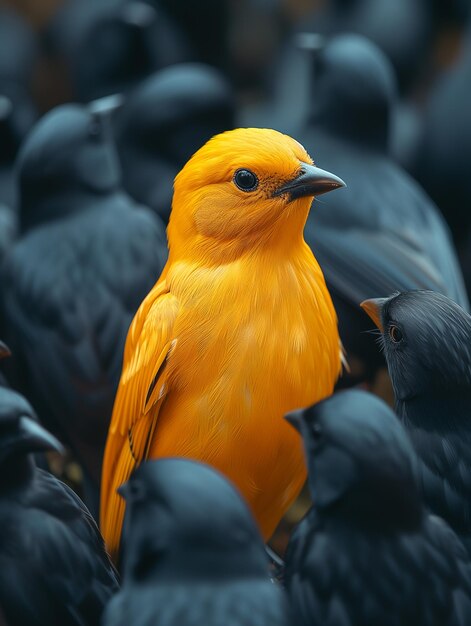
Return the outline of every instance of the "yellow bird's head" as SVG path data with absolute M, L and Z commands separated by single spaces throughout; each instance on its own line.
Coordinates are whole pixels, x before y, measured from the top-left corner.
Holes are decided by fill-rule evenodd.
M 241 128 L 215 136 L 193 155 L 175 179 L 173 202 L 168 231 L 170 254 L 180 256 L 194 253 L 221 258 L 221 253 L 234 258 L 256 246 L 290 244 L 302 238 L 303 229 L 313 197 L 346 185 L 339 177 L 316 167 L 303 146 L 291 137 L 271 129 Z

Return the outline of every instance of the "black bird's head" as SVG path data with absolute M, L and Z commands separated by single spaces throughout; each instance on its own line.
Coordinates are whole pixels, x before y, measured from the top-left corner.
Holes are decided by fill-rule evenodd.
M 367 300 L 360 305 L 370 316 L 381 331 L 384 352 L 397 401 L 405 401 L 425 395 L 435 396 L 469 390 L 471 383 L 471 316 L 457 304 L 445 296 L 433 291 L 416 290 L 404 292 L 385 298 Z
M 21 395 L 5 387 L 0 387 L 0 482 L 6 470 L 10 465 L 16 467 L 31 454 L 51 450 L 62 452 L 62 447 L 58 440 L 40 425 L 31 406 Z
M 123 107 L 116 116 L 114 125 L 117 144 L 123 168 L 123 185 L 135 199 L 155 209 L 166 222 L 170 211 L 173 190 L 173 181 L 177 173 L 194 153 L 213 136 L 233 128 L 235 123 L 235 99 L 231 86 L 223 75 L 216 69 L 199 63 L 186 63 L 166 68 L 154 74 L 140 84 L 127 98 Z
M 120 0 L 108 2 L 78 3 L 83 15 L 74 20 L 67 16 L 67 6 L 64 17 L 66 27 L 70 32 L 69 42 L 64 41 L 64 34 L 52 32 L 53 45 L 64 49 L 68 63 L 70 76 L 78 99 L 83 102 L 109 95 L 117 91 L 127 91 L 151 73 L 169 65 L 191 59 L 191 52 L 185 38 L 178 27 L 166 14 L 159 3 L 145 0 Z M 55 26 L 56 32 L 61 25 L 59 21 Z
M 138 468 L 128 482 L 118 490 L 126 500 L 126 513 L 123 536 L 124 542 L 124 571 L 134 579 L 158 578 L 167 581 L 179 579 L 215 579 L 250 576 L 267 576 L 267 561 L 263 541 L 248 509 L 237 492 L 223 476 L 208 466 L 184 459 L 169 458 L 146 462 Z
M 390 408 L 376 396 L 360 390 L 351 389 L 339 392 L 310 408 L 290 413 L 285 418 L 302 433 L 308 464 L 310 488 L 315 508 L 322 514 L 339 513 L 351 520 L 356 520 L 369 524 L 379 523 L 383 527 L 388 526 L 415 527 L 421 520 L 422 506 L 418 493 L 416 461 L 414 451 L 406 433 L 399 420 Z
M 34 33 L 19 15 L 7 8 L 2 6 L 0 10 L 0 166 L 13 164 L 16 153 L 21 141 L 34 122 L 37 114 L 30 90 L 32 73 L 37 53 L 37 47 Z
M 310 121 L 343 138 L 386 151 L 388 145 L 392 110 L 396 99 L 396 86 L 393 68 L 383 52 L 370 41 L 358 35 L 343 34 L 326 41 L 324 46 L 307 52 L 313 56 L 312 91 Z
M 77 210 L 83 197 L 99 196 L 114 191 L 120 183 L 120 173 L 115 149 L 111 141 L 107 118 L 91 112 L 84 106 L 68 104 L 58 107 L 47 114 L 36 124 L 21 147 L 17 162 L 17 173 L 19 181 L 21 219 L 23 229 L 48 220 L 61 217 L 67 213 Z

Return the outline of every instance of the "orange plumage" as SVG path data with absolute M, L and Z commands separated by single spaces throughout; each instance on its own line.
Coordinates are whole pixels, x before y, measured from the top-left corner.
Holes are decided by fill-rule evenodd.
M 315 187 L 320 193 L 341 185 L 324 181 L 324 188 L 300 184 L 305 170 L 318 172 L 304 148 L 290 137 L 268 129 L 238 129 L 214 137 L 193 156 L 176 178 L 171 216 L 168 229 L 169 259 L 160 279 L 143 302 L 130 327 L 125 348 L 123 370 L 115 402 L 104 458 L 101 498 L 101 528 L 109 550 L 116 557 L 119 544 L 125 504 L 116 491 L 140 462 L 147 458 L 182 456 L 210 463 L 231 479 L 246 498 L 267 540 L 300 490 L 306 473 L 300 437 L 282 417 L 287 411 L 310 404 L 332 393 L 341 365 L 336 315 L 319 266 L 302 236 Z M 240 189 L 233 178 L 240 167 L 252 171 L 259 180 L 255 190 Z

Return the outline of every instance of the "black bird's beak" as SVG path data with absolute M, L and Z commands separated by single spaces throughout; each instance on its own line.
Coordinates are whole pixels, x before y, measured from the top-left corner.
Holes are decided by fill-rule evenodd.
M 327 37 L 319 33 L 301 32 L 294 36 L 294 44 L 298 49 L 316 54 L 322 51 L 325 47 L 328 41 Z
M 119 495 L 128 502 L 132 501 L 133 502 L 143 501 L 146 500 L 147 493 L 145 488 L 139 480 L 131 478 L 128 482 L 124 483 L 116 490 Z
M 114 113 L 123 107 L 125 99 L 122 93 L 116 93 L 91 101 L 87 106 L 89 111 L 92 115 L 101 116 L 113 116 Z
M 301 428 L 303 411 L 299 409 L 298 410 L 292 411 L 288 413 L 284 416 L 285 420 L 291 424 L 300 434 L 301 432 Z
M 303 163 L 299 174 L 293 179 L 274 192 L 274 196 L 289 194 L 290 200 L 295 200 L 302 197 L 318 196 L 336 189 L 340 187 L 346 187 L 345 182 L 334 174 L 307 163 Z
M 125 500 L 126 500 L 127 492 L 127 483 L 125 483 L 116 489 L 117 493 Z
M 123 22 L 128 25 L 138 29 L 143 29 L 147 28 L 154 23 L 157 17 L 156 10 L 151 5 L 139 0 L 134 0 L 136 1 L 126 3 L 122 8 L 120 17 Z
M 11 356 L 11 352 L 7 345 L 1 341 L 0 342 L 0 359 Z
M 389 299 L 385 298 L 374 298 L 363 301 L 360 305 L 363 310 L 364 310 L 377 326 L 382 333 L 383 331 L 383 326 L 381 316 L 382 309 L 385 303 Z
M 21 447 L 26 449 L 30 452 L 37 452 L 54 450 L 62 454 L 64 453 L 64 449 L 61 443 L 50 433 L 39 424 L 32 419 L 26 416 L 22 416 L 19 420 L 19 440 Z

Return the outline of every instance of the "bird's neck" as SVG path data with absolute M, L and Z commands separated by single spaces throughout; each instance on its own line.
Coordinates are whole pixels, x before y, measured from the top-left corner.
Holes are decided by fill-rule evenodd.
M 34 203 L 20 203 L 20 222 L 21 232 L 25 233 L 43 224 L 49 223 L 91 209 L 99 211 L 104 204 L 115 198 L 118 200 L 122 197 L 118 190 L 104 193 L 99 193 L 85 189 L 68 190 L 50 195 L 46 195 L 42 198 L 38 197 Z
M 469 418 L 471 411 L 471 388 L 462 387 L 452 390 L 432 390 L 405 400 L 397 400 L 395 409 L 397 413 L 405 425 L 428 430 L 444 430 L 467 429 L 471 431 L 471 422 Z
M 4 494 L 10 491 L 17 491 L 19 487 L 28 485 L 32 480 L 34 475 L 35 467 L 33 459 L 29 456 L 19 455 L 8 459 L 0 465 L 0 493 Z
M 305 253 L 306 244 L 303 236 L 303 232 L 309 210 L 310 204 L 292 210 L 291 214 L 284 215 L 265 228 L 225 239 L 221 238 L 213 238 L 198 234 L 190 222 L 185 223 L 181 220 L 177 225 L 171 215 L 168 229 L 169 251 L 169 264 L 178 261 L 183 261 L 209 267 L 219 267 L 223 265 L 241 261 L 248 261 L 254 265 L 261 264 L 268 268 L 281 262 L 288 262 L 302 257 Z

